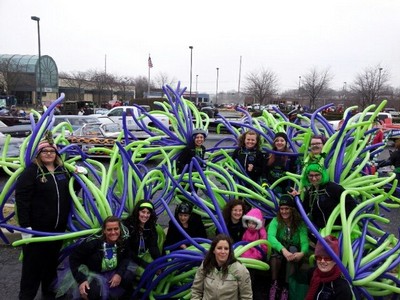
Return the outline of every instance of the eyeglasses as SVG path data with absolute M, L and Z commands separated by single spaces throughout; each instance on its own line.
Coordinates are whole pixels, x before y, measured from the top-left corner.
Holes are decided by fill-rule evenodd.
M 308 178 L 320 178 L 321 176 L 321 174 L 308 174 Z
M 324 260 L 325 262 L 329 262 L 333 260 L 331 257 L 325 256 L 315 256 L 315 258 L 317 261 L 321 261 Z
M 312 143 L 311 146 L 317 146 L 322 145 L 322 143 Z
M 40 153 L 51 155 L 55 154 L 57 152 L 54 150 L 42 150 Z

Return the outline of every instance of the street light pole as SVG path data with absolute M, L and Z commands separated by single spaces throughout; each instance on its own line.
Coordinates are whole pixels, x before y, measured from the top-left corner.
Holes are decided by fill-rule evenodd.
M 198 76 L 200 75 L 196 75 L 196 107 L 198 104 Z
M 216 101 L 215 101 L 217 105 L 218 101 L 218 87 L 219 73 L 219 69 L 217 66 L 216 71 L 217 72 L 216 75 L 217 75 L 216 80 Z
M 38 61 L 39 65 L 39 91 L 38 104 L 41 105 L 42 103 L 42 85 L 41 66 L 41 52 L 40 33 L 40 18 L 36 16 L 31 16 L 31 20 L 33 20 L 37 22 L 38 40 L 38 47 L 39 57 Z
M 299 76 L 299 80 L 298 91 L 298 100 L 300 103 L 300 92 L 301 80 L 301 76 Z
M 193 46 L 189 46 L 190 52 L 190 94 L 189 98 L 191 102 L 192 100 L 192 58 Z M 197 100 L 196 98 L 196 106 L 198 105 Z
M 379 69 L 379 72 L 378 82 L 377 91 L 377 100 L 379 100 L 380 92 L 380 87 L 381 77 L 381 73 L 383 69 L 381 66 Z

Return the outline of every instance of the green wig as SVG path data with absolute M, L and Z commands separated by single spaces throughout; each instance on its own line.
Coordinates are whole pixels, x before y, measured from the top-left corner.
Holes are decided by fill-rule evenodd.
M 329 182 L 329 176 L 327 171 L 325 167 L 322 165 L 318 163 L 311 163 L 307 165 L 304 173 L 301 179 L 302 185 L 305 187 L 307 187 L 311 185 L 310 180 L 309 182 L 308 176 L 310 172 L 317 172 L 321 174 L 322 175 L 321 182 L 320 184 L 323 185 Z

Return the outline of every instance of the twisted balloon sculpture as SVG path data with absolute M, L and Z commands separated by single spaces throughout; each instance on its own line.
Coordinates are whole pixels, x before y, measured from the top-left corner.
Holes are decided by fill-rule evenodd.
M 138 200 L 145 198 L 153 202 L 158 215 L 167 214 L 181 231 L 189 248 L 177 251 L 178 244 L 167 247 L 168 253 L 151 263 L 143 274 L 137 290 L 143 291 L 143 299 L 190 299 L 190 287 L 195 273 L 210 245 L 210 240 L 189 237 L 174 219 L 171 204 L 190 200 L 195 206 L 194 211 L 201 215 L 212 233 L 228 232 L 222 216 L 222 209 L 230 199 L 241 198 L 251 205 L 262 210 L 268 220 L 276 215 L 279 195 L 274 194 L 274 188 L 280 181 L 273 183 L 266 189 L 251 180 L 244 170 L 229 156 L 237 144 L 238 135 L 250 129 L 261 135 L 263 152 L 276 153 L 271 146 L 275 132 L 287 132 L 292 153 L 300 161 L 307 161 L 309 144 L 312 135 L 323 134 L 328 138 L 323 149 L 326 155 L 323 161 L 331 180 L 341 184 L 346 190 L 339 205 L 330 216 L 326 227 L 319 233 L 302 209 L 300 198 L 296 199 L 303 218 L 310 230 L 324 243 L 322 237 L 340 229 L 340 258 L 331 253 L 347 280 L 351 282 L 356 299 L 379 297 L 400 294 L 399 281 L 400 244 L 398 238 L 382 230 L 382 224 L 390 222 L 384 215 L 387 210 L 399 208 L 400 200 L 394 195 L 397 185 L 394 176 L 379 178 L 377 174 L 371 175 L 366 171 L 373 156 L 379 154 L 384 148 L 384 144 L 370 145 L 371 137 L 374 133 L 373 121 L 386 103 L 369 107 L 362 113 L 374 112 L 369 119 L 361 118 L 357 121 L 351 116 L 351 108 L 345 111 L 343 125 L 339 131 L 335 132 L 320 112 L 330 105 L 322 107 L 313 113 L 304 113 L 291 123 L 278 109 L 274 114 L 264 111 L 260 117 L 252 117 L 247 111 L 238 109 L 244 116 L 241 121 L 231 121 L 219 115 L 217 132 L 224 130 L 229 133 L 207 150 L 208 158 L 205 162 L 194 157 L 181 174 L 176 172 L 176 161 L 182 150 L 191 142 L 193 130 L 197 128 L 209 129 L 210 119 L 206 114 L 198 111 L 195 105 L 182 97 L 185 90 L 178 85 L 176 90 L 167 85 L 163 88 L 167 99 L 163 102 L 158 102 L 159 110 L 148 112 L 139 107 L 141 113 L 138 117 L 123 115 L 124 127 L 113 148 L 97 147 L 85 153 L 76 145 L 70 144 L 66 138 L 66 130 L 73 131 L 69 124 L 54 125 L 54 109 L 63 99 L 63 95 L 41 114 L 33 110 L 30 115 L 32 134 L 22 143 L 20 156 L 16 158 L 1 157 L 0 165 L 9 177 L 0 194 L 0 227 L 8 232 L 21 231 L 35 234 L 34 238 L 13 242 L 14 247 L 26 243 L 60 239 L 68 242 L 60 258 L 65 258 L 74 246 L 77 240 L 99 231 L 102 222 L 109 214 L 124 218 L 130 214 Z M 87 175 L 73 174 L 69 187 L 73 198 L 73 209 L 69 217 L 68 233 L 58 234 L 23 229 L 13 223 L 14 212 L 4 214 L 3 209 L 6 203 L 12 202 L 17 178 L 32 159 L 37 145 L 46 130 L 52 131 L 67 169 L 73 171 L 77 164 L 83 164 L 89 171 Z M 247 244 L 242 242 L 234 244 L 235 254 L 248 268 L 269 270 L 268 264 L 258 260 L 240 258 L 241 254 L 251 247 L 270 243 L 261 240 Z M 131 118 L 150 137 L 140 141 L 126 127 L 127 118 Z M 361 202 L 348 217 L 345 213 L 344 198 L 347 192 Z M 109 155 L 108 168 L 90 156 L 98 150 Z M 281 180 L 290 180 L 301 189 L 301 169 L 297 174 L 287 173 Z M 171 124 L 168 128 L 157 121 L 153 114 L 163 114 L 169 118 Z M 73 193 L 73 183 L 76 179 L 82 185 L 82 191 L 79 196 Z M 155 126 L 145 127 L 143 120 L 147 116 Z M 0 230 L 0 237 L 4 242 L 9 243 L 6 235 Z M 336 218 L 341 218 L 342 227 L 334 225 Z M 9 139 L 7 138 L 4 151 L 7 151 Z

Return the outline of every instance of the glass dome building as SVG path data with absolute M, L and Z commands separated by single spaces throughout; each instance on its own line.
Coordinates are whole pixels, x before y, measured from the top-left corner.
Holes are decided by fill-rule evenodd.
M 35 104 L 40 92 L 40 87 L 41 85 L 42 97 L 42 102 L 47 100 L 54 99 L 57 97 L 59 89 L 58 82 L 58 68 L 53 58 L 47 55 L 42 55 L 40 59 L 41 73 L 39 66 L 39 55 L 16 55 L 0 54 L 0 80 L 3 93 L 16 96 L 18 100 L 18 104 Z

